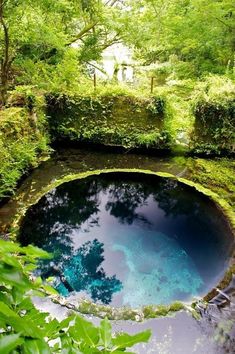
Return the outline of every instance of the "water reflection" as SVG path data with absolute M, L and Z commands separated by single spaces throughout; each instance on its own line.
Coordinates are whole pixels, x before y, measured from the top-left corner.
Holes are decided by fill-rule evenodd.
M 110 185 L 108 191 L 108 200 L 105 207 L 106 211 L 109 211 L 111 215 L 119 219 L 120 223 L 126 224 L 132 224 L 133 222 L 138 220 L 147 224 L 149 223 L 148 219 L 143 215 L 139 211 L 139 213 L 136 212 L 137 208 L 140 208 L 146 205 L 150 192 L 144 183 L 137 183 L 133 185 L 129 183 L 119 183 L 121 182 Z
M 105 304 L 109 304 L 112 299 L 112 295 L 122 289 L 122 283 L 115 277 L 117 276 L 108 277 L 101 265 L 104 260 L 104 244 L 95 239 L 95 240 L 86 242 L 79 248 L 68 258 L 64 258 L 61 253 L 60 258 L 61 258 L 59 264 L 54 261 L 48 265 L 41 262 L 40 267 L 40 275 L 45 278 L 47 278 L 51 276 L 56 277 L 55 286 L 60 293 L 65 296 L 74 291 L 79 292 L 85 289 L 94 301 L 100 301 Z
M 79 292 L 83 291 L 94 300 L 107 304 L 137 306 L 150 303 L 167 303 L 177 299 L 186 300 L 204 292 L 220 277 L 226 266 L 232 242 L 224 219 L 210 201 L 193 190 L 172 180 L 141 174 L 110 173 L 105 175 L 78 180 L 63 184 L 43 197 L 38 204 L 28 210 L 21 229 L 20 242 L 24 245 L 32 243 L 54 254 L 53 260 L 40 262 L 38 270 L 42 277 L 55 276 L 55 286 L 65 296 L 74 291 Z

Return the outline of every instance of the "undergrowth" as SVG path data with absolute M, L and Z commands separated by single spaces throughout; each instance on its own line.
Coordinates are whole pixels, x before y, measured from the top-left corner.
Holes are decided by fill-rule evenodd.
M 49 150 L 48 145 L 49 139 L 45 127 L 46 123 L 44 113 L 29 112 L 28 108 L 16 107 L 11 107 L 0 112 L 0 182 L 0 199 L 7 196 L 11 195 L 14 191 L 18 181 L 26 171 L 37 166 L 39 159 L 45 157 Z

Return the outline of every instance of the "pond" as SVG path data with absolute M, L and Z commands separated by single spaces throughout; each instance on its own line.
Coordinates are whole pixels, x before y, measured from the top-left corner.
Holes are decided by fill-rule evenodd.
M 54 276 L 54 285 L 62 295 L 77 294 L 78 297 L 85 296 L 98 303 L 109 304 L 116 307 L 127 306 L 135 308 L 150 304 L 167 304 L 176 300 L 191 301 L 195 297 L 205 295 L 223 276 L 232 252 L 232 236 L 225 218 L 210 199 L 192 188 L 171 178 L 164 178 L 145 173 L 110 172 L 65 183 L 47 193 L 38 203 L 29 208 L 21 225 L 20 240 L 22 245 L 33 244 L 54 254 L 52 260 L 39 261 L 37 274 L 45 278 Z

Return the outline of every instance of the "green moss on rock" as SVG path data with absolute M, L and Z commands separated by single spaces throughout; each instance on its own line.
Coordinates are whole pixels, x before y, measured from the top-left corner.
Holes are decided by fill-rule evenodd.
M 129 96 L 105 96 L 83 97 L 85 96 L 47 95 L 47 113 L 49 117 L 49 122 L 52 134 L 57 141 L 66 140 L 81 142 L 85 142 L 108 145 L 122 146 L 126 148 L 145 147 L 150 147 L 162 150 L 169 149 L 170 141 L 170 137 L 168 133 L 164 128 L 165 102 L 161 97 L 141 98 Z
M 80 313 L 87 314 L 91 314 L 101 318 L 105 318 L 106 317 L 111 320 L 130 320 L 134 321 L 139 322 L 143 321 L 145 319 L 161 317 L 174 314 L 176 312 L 185 309 L 184 304 L 179 302 L 172 303 L 171 305 L 153 305 L 145 306 L 139 309 L 132 309 L 127 307 L 115 308 L 110 306 L 98 304 L 94 304 L 94 303 L 88 300 L 84 299 L 77 304 L 76 308 Z
M 0 182 L 0 200 L 5 197 L 10 195 L 13 193 L 18 181 L 27 170 L 34 167 L 38 164 L 40 158 L 44 157 L 48 151 L 48 135 L 46 129 L 45 117 L 42 113 L 30 112 L 28 109 L 19 107 L 11 107 L 0 112 Z
M 195 116 L 194 135 L 194 145 L 193 152 L 200 154 L 228 154 L 233 152 L 235 148 L 235 100 L 229 100 L 226 105 L 208 102 L 198 102 L 195 108 L 194 112 Z

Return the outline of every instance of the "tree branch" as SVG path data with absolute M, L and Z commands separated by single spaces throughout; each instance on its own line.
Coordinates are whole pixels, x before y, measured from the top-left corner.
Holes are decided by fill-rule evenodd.
M 95 27 L 95 26 L 100 22 L 97 21 L 93 22 L 83 28 L 83 30 L 82 30 L 68 43 L 67 44 L 67 45 L 71 45 L 72 44 L 78 40 L 81 40 L 84 35 Z
M 81 40 L 83 36 L 89 32 L 89 31 L 94 29 L 96 25 L 100 24 L 99 23 L 98 19 L 97 21 L 94 21 L 84 27 L 68 44 L 67 42 L 67 45 L 71 45 L 72 44 L 78 40 Z M 119 0 L 108 0 L 105 4 L 105 6 L 113 7 Z
M 215 17 L 215 19 L 227 27 L 233 30 L 235 29 L 235 27 L 228 24 L 219 18 L 217 17 Z

